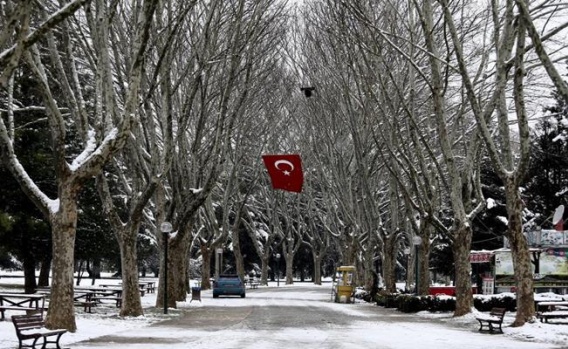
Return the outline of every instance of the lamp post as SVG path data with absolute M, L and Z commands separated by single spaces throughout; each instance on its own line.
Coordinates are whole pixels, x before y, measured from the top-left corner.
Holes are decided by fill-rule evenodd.
M 405 290 L 406 292 L 409 288 L 408 286 L 409 276 L 409 272 L 408 274 L 409 268 L 409 259 L 410 251 L 411 251 L 409 247 L 406 247 L 403 251 L 403 252 L 405 256 L 406 267 L 405 278 Z
M 419 292 L 419 263 L 418 254 L 419 246 L 422 242 L 422 238 L 419 236 L 414 236 L 412 239 L 413 244 L 415 247 L 415 292 L 418 296 Z
M 164 246 L 164 278 L 163 276 L 164 284 L 164 295 L 163 299 L 164 305 L 164 314 L 168 314 L 168 282 L 167 284 L 168 276 L 168 246 L 169 234 L 172 230 L 172 224 L 169 222 L 163 222 L 160 227 L 163 234 Z
M 281 257 L 280 253 L 278 253 L 276 254 L 277 266 L 277 287 L 279 287 L 280 271 L 280 257 Z
M 215 251 L 215 280 L 218 280 L 219 278 L 222 261 L 223 248 L 217 248 Z

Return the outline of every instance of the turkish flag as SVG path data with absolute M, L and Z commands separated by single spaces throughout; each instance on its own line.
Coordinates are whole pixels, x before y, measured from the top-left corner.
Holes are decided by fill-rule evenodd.
M 273 189 L 280 189 L 293 192 L 301 192 L 303 183 L 303 174 L 301 160 L 300 156 L 297 154 L 283 154 L 281 155 L 263 155 L 262 157 L 271 179 Z

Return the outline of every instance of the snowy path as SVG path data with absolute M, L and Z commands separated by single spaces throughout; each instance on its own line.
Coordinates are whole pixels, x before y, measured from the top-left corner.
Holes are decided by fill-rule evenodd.
M 444 323 L 439 320 L 404 314 L 368 304 L 336 304 L 329 301 L 329 291 L 327 287 L 303 286 L 298 287 L 264 288 L 247 291 L 247 298 L 228 298 L 212 299 L 210 293 L 204 292 L 202 304 L 194 302 L 180 304 L 180 309 L 174 311 L 173 319 L 141 328 L 120 330 L 114 333 L 85 341 L 66 346 L 76 349 L 111 348 L 124 349 L 146 348 L 150 349 L 207 348 L 253 348 L 257 349 L 286 348 L 303 348 L 334 349 L 369 348 L 384 349 L 397 348 L 476 349 L 480 348 L 523 349 L 554 348 L 551 344 L 539 343 L 518 340 L 505 335 L 494 335 L 477 332 L 477 323 L 472 319 L 471 324 L 459 325 Z

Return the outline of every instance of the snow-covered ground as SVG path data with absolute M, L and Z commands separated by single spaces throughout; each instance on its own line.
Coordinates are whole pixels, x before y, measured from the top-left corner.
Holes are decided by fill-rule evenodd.
M 282 347 L 282 343 L 297 344 L 305 348 L 333 348 L 328 344 L 331 339 L 345 338 L 345 345 L 340 348 L 363 348 L 362 343 L 366 343 L 366 348 L 458 348 L 462 349 L 487 348 L 557 348 L 568 347 L 568 320 L 555 320 L 553 324 L 534 322 L 519 328 L 506 327 L 513 321 L 514 314 L 507 312 L 505 319 L 504 335 L 479 334 L 476 330 L 478 326 L 473 314 L 455 320 L 450 313 L 434 314 L 423 312 L 410 316 L 435 318 L 449 324 L 443 325 L 426 322 L 405 322 L 395 321 L 389 322 L 355 321 L 345 328 L 326 331 L 307 328 L 287 328 L 272 334 L 265 331 L 254 331 L 239 327 L 215 331 L 188 328 L 181 331 L 179 327 L 155 326 L 150 325 L 164 320 L 178 317 L 183 312 L 202 307 L 267 306 L 282 305 L 283 296 L 286 304 L 292 306 L 312 306 L 315 302 L 345 316 L 356 316 L 360 319 L 367 317 L 378 309 L 375 305 L 364 303 L 348 305 L 322 301 L 329 298 L 330 284 L 321 286 L 325 292 L 309 294 L 302 292 L 302 287 L 314 285 L 307 283 L 298 283 L 289 287 L 280 282 L 280 287 L 295 288 L 298 292 L 279 292 L 275 284 L 269 284 L 269 294 L 255 298 L 253 292 L 244 299 L 228 298 L 212 299 L 210 291 L 202 291 L 202 302 L 186 302 L 177 304 L 179 309 L 170 309 L 167 315 L 160 309 L 154 309 L 156 294 L 147 294 L 141 298 L 147 314 L 138 318 L 119 318 L 115 307 L 97 307 L 94 314 L 84 314 L 81 310 L 77 311 L 77 333 L 66 333 L 61 340 L 62 346 L 77 349 L 98 347 L 103 348 L 113 348 L 113 343 L 79 343 L 86 340 L 108 335 L 115 335 L 126 340 L 115 347 L 132 349 L 145 348 L 157 349 L 198 348 L 238 348 L 243 339 L 249 338 L 251 343 L 256 343 L 255 349 L 264 348 L 269 349 Z M 2 321 L 0 325 L 0 349 L 16 348 L 18 343 L 11 321 Z M 125 344 L 127 338 L 146 336 L 154 338 L 178 338 L 170 343 L 139 343 Z M 9 284 L 18 285 L 23 282 L 23 278 L 1 278 L 0 283 L 0 292 L 15 291 Z M 119 280 L 98 280 L 105 285 Z M 360 340 L 350 344 L 349 336 Z M 82 285 L 90 284 L 90 280 L 85 280 Z M 8 318 L 12 313 L 6 312 Z M 314 344 L 321 342 L 322 346 Z

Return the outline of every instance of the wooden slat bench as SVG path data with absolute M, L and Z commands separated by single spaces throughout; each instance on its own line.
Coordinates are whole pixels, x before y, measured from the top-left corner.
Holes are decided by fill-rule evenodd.
M 42 349 L 47 348 L 47 344 L 54 344 L 56 348 L 61 349 L 59 342 L 62 335 L 68 331 L 65 329 L 60 329 L 50 330 L 45 328 L 43 318 L 38 315 L 27 316 L 29 315 L 12 315 L 12 321 L 15 327 L 17 336 L 19 341 L 19 349 L 24 348 L 36 348 L 36 345 L 41 345 Z M 33 340 L 32 344 L 25 344 L 22 342 L 27 340 Z M 55 337 L 55 340 L 48 340 L 48 337 Z M 39 339 L 43 339 L 42 343 L 38 343 Z
M 485 325 L 492 334 L 496 329 L 503 334 L 502 328 L 502 324 L 503 320 L 506 310 L 505 308 L 492 308 L 489 314 L 483 314 L 476 317 L 480 324 L 479 332 L 483 330 Z

